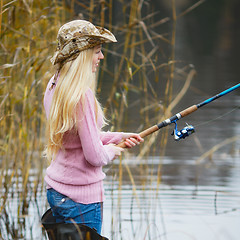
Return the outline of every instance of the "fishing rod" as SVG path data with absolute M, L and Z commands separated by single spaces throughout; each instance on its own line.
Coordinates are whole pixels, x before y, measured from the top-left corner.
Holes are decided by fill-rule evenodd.
M 158 124 L 155 125 L 139 133 L 139 135 L 143 138 L 161 129 L 162 128 L 167 126 L 173 123 L 175 124 L 175 128 L 173 134 L 176 141 L 183 139 L 188 136 L 195 132 L 195 130 L 193 126 L 192 125 L 188 125 L 181 130 L 179 131 L 177 128 L 177 121 L 182 118 L 194 112 L 200 108 L 227 94 L 235 90 L 240 87 L 240 83 L 238 83 L 238 84 L 234 86 L 229 88 L 222 92 L 198 104 L 194 105 L 191 106 L 182 111 L 167 119 Z M 117 145 L 117 146 L 125 148 L 127 147 L 124 142 L 121 143 Z

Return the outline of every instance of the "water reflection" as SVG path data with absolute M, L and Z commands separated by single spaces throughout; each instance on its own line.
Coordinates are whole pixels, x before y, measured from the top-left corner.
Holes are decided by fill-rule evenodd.
M 240 177 L 239 173 L 240 169 L 239 156 L 235 157 L 226 156 L 222 160 L 217 153 L 213 159 L 215 165 L 196 165 L 194 159 L 181 159 L 164 158 L 161 162 L 161 184 L 157 186 L 157 171 L 160 159 L 157 157 L 150 159 L 141 160 L 141 163 L 135 164 L 135 159 L 126 159 L 127 163 L 134 178 L 134 185 L 133 180 L 129 178 L 129 172 L 123 167 L 122 185 L 120 187 L 118 181 L 114 181 L 119 169 L 118 165 L 108 170 L 108 174 L 106 188 L 107 200 L 104 206 L 104 233 L 112 239 L 166 239 L 170 240 L 183 239 L 230 239 L 237 240 L 240 232 L 239 228 L 240 220 Z M 144 169 L 146 175 L 142 175 Z M 112 218 L 115 222 L 110 222 Z

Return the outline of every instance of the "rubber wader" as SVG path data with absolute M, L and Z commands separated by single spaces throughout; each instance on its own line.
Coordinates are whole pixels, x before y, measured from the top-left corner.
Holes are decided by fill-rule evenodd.
M 96 230 L 82 224 L 72 223 L 56 223 L 56 220 L 52 213 L 51 209 L 48 209 L 44 214 L 41 219 L 41 222 L 44 228 L 47 232 L 47 233 L 49 240 L 109 240 L 109 239 L 98 234 Z

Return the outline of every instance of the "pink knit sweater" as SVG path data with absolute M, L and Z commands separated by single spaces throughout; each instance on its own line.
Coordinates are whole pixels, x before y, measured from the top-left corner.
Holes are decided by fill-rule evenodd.
M 45 178 L 48 188 L 52 188 L 61 193 L 67 196 L 73 200 L 80 203 L 86 204 L 98 202 L 102 202 L 104 198 L 103 179 L 106 177 L 102 170 L 102 167 L 112 161 L 115 156 L 115 151 L 113 146 L 107 144 L 112 143 L 118 144 L 123 138 L 124 133 L 116 132 L 104 132 L 100 130 L 103 123 L 103 116 L 100 110 L 98 113 L 96 124 L 95 101 L 92 90 L 88 89 L 85 96 L 84 107 L 80 104 L 78 106 L 78 118 L 77 133 L 73 131 L 70 131 L 65 134 L 63 140 L 63 150 L 59 150 L 56 157 L 47 169 Z M 48 118 L 53 95 L 55 88 L 49 90 L 52 80 L 51 79 L 47 87 L 44 98 L 44 105 L 47 117 Z

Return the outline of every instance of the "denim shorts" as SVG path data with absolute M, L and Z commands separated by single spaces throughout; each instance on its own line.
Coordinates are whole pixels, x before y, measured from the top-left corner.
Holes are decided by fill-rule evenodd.
M 101 234 L 102 220 L 102 203 L 83 204 L 75 202 L 71 199 L 64 195 L 58 192 L 51 188 L 47 190 L 47 199 L 54 215 L 56 219 L 56 222 L 60 222 L 73 223 L 71 222 L 80 223 L 86 225 L 92 228 L 95 228 L 99 234 Z

